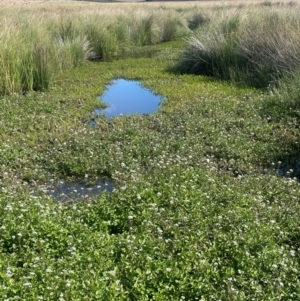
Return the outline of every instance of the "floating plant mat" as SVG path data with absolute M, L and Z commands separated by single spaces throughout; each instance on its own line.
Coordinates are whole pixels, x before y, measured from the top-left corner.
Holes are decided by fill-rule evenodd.
M 104 102 L 109 106 L 104 109 L 95 109 L 94 111 L 95 115 L 102 114 L 109 118 L 120 115 L 139 114 L 147 114 L 152 113 L 159 108 L 161 102 L 166 99 L 161 95 L 156 95 L 150 90 L 144 87 L 137 81 L 122 79 L 115 79 L 107 88 L 103 95 L 99 96 L 99 99 Z
M 88 184 L 84 182 L 67 182 L 63 180 L 58 181 L 54 187 L 49 190 L 49 194 L 56 200 L 62 202 L 77 200 L 88 198 L 93 199 L 100 195 L 102 191 L 112 192 L 116 185 L 112 181 L 100 179 L 96 184 L 92 185 Z

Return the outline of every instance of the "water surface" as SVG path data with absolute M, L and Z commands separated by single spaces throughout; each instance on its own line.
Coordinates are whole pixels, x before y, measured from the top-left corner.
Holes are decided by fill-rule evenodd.
M 282 177 L 292 178 L 300 182 L 300 176 L 299 178 L 300 172 L 300 162 L 296 162 L 295 164 L 291 165 L 292 164 L 287 164 L 283 165 L 279 168 L 277 170 L 278 174 Z
M 96 184 L 92 185 L 88 184 L 84 182 L 67 182 L 63 180 L 58 181 L 50 191 L 50 195 L 56 200 L 62 202 L 70 201 L 74 201 L 87 198 L 94 199 L 104 191 L 112 192 L 115 187 L 114 183 L 110 181 L 101 179 Z
M 103 95 L 99 96 L 99 99 L 108 105 L 108 107 L 104 109 L 97 109 L 93 112 L 96 114 L 103 114 L 107 117 L 110 118 L 120 115 L 139 114 L 147 114 L 152 113 L 159 108 L 160 103 L 165 99 L 163 96 L 154 94 L 152 91 L 144 87 L 137 81 L 122 79 L 115 79 L 107 88 Z

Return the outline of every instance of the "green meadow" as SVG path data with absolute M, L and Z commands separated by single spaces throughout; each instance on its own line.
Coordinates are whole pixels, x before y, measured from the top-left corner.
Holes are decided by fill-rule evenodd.
M 33 2 L 17 4 L 13 2 L 0 8 L 0 300 L 92 301 L 96 300 L 133 301 L 247 301 L 300 300 L 300 145 L 300 20 L 300 5 L 296 2 L 193 2 L 99 3 L 68 1 Z M 98 98 L 112 80 L 119 78 L 139 80 L 143 86 L 167 98 L 154 114 L 120 116 L 109 119 L 102 115 L 93 115 L 93 109 L 106 107 Z M 49 192 L 59 180 L 83 182 L 93 185 L 103 178 L 116 184 L 112 192 L 104 191 L 95 198 L 72 198 L 67 202 L 58 202 Z

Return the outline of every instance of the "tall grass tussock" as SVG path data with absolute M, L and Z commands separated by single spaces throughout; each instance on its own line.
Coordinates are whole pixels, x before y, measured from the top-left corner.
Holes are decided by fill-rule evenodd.
M 183 52 L 182 57 L 176 68 L 181 72 L 194 73 L 214 76 L 239 83 L 261 87 L 265 87 L 275 82 L 284 75 L 290 75 L 300 67 L 300 42 L 298 36 L 300 28 L 299 7 L 281 4 L 274 6 L 260 6 L 246 7 L 233 9 L 221 15 L 220 18 L 215 18 L 202 30 L 200 29 L 191 36 L 186 38 L 186 46 Z
M 66 69 L 78 66 L 86 60 L 96 59 L 101 60 L 109 60 L 121 53 L 128 52 L 131 48 L 155 44 L 180 38 L 189 30 L 182 20 L 182 16 L 174 8 L 167 11 L 156 6 L 148 6 L 119 4 L 119 6 L 98 4 L 60 3 L 55 3 L 25 7 L 22 11 L 22 18 L 12 6 L 6 5 L 3 17 L 0 22 L 1 37 L 0 44 L 0 94 L 21 93 L 31 90 L 47 90 L 50 86 L 53 76 Z

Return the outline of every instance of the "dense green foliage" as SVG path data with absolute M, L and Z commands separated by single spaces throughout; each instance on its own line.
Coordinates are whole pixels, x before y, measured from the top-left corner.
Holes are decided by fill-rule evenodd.
M 47 92 L 32 91 L 25 94 L 2 95 L 0 117 L 0 300 L 54 300 L 111 300 L 122 301 L 171 300 L 241 301 L 300 300 L 300 268 L 299 137 L 300 111 L 299 107 L 300 75 L 296 72 L 278 83 L 277 89 L 264 91 L 238 86 L 208 77 L 190 74 L 176 74 L 172 71 L 179 60 L 182 41 L 132 48 L 119 60 L 92 62 L 83 60 L 77 67 L 64 69 L 63 73 L 54 73 Z M 109 120 L 102 116 L 94 116 L 93 109 L 102 105 L 97 98 L 114 77 L 141 80 L 142 84 L 167 98 L 158 111 L 149 115 L 120 116 Z M 59 203 L 47 193 L 59 179 L 96 182 L 98 178 L 108 178 L 118 184 L 112 193 L 104 192 L 95 199 L 72 200 L 67 203 Z M 68 43 L 69 30 L 65 26 L 64 45 Z M 35 51 L 37 58 L 45 49 L 37 45 Z M 192 14 L 189 20 L 198 23 L 196 14 Z M 92 118 L 96 124 L 93 128 L 89 123 Z

